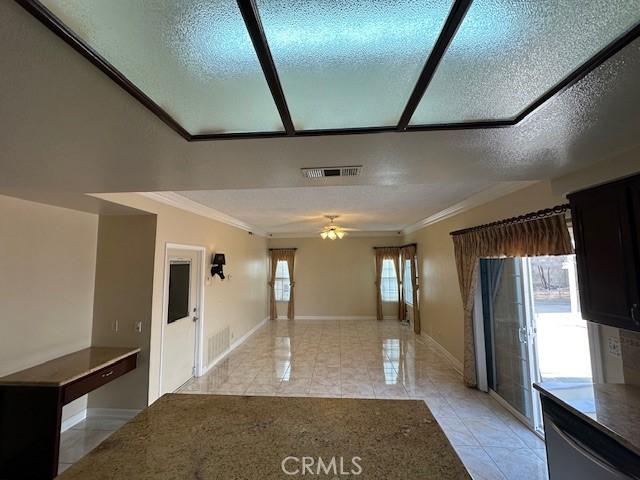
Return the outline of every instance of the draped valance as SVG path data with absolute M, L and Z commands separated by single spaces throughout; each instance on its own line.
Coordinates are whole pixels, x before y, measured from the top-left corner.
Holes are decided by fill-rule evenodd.
M 482 258 L 519 257 L 551 255 L 567 255 L 573 253 L 573 248 L 565 217 L 568 204 L 513 218 L 452 233 L 457 270 L 464 311 L 464 383 L 473 387 L 477 385 L 475 347 L 473 323 L 473 313 L 479 261 Z

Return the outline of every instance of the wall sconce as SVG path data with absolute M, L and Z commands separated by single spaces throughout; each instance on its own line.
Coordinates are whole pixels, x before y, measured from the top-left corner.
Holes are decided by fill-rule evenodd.
M 225 277 L 223 270 L 223 266 L 226 264 L 225 259 L 225 255 L 217 253 L 212 255 L 211 277 L 214 277 L 217 273 L 223 281 Z

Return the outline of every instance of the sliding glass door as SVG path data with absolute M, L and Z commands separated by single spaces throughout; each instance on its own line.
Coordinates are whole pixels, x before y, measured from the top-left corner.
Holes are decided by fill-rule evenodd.
M 532 284 L 533 311 L 537 334 L 536 338 L 538 349 L 539 381 L 558 383 L 590 383 L 592 379 L 592 368 L 588 327 L 587 323 L 581 316 L 577 279 L 575 254 L 567 256 L 533 257 L 525 260 L 531 272 Z
M 533 429 L 542 431 L 541 410 L 538 396 L 533 389 L 533 383 L 539 381 L 558 383 L 592 382 L 592 373 L 587 323 L 581 317 L 576 277 L 575 255 L 565 256 L 493 259 L 481 259 L 481 288 L 488 386 L 522 418 Z
M 531 426 L 535 426 L 536 417 L 532 385 L 536 368 L 535 339 L 535 329 L 531 321 L 531 307 L 528 293 L 529 281 L 529 274 L 526 264 L 519 258 L 481 260 L 481 267 L 483 298 L 483 311 L 485 318 L 485 336 L 487 343 L 488 368 L 487 370 L 489 387 L 524 417 Z

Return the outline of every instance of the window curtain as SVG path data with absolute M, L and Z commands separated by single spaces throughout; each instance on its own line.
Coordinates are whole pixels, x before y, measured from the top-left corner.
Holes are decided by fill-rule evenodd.
M 464 354 L 463 377 L 466 385 L 474 388 L 477 384 L 475 346 L 473 326 L 473 315 L 475 291 L 480 258 L 522 257 L 548 255 L 568 255 L 574 252 L 564 214 L 565 206 L 551 209 L 496 223 L 452 233 L 457 270 L 464 311 Z
M 398 303 L 397 316 L 399 321 L 403 321 L 405 317 L 405 311 L 404 294 L 402 286 L 403 276 L 402 277 L 403 271 L 401 267 L 401 262 L 400 253 L 399 250 L 393 259 L 394 263 L 394 267 L 396 275 L 398 295 Z
M 376 293 L 377 319 L 382 321 L 384 317 L 383 313 L 381 288 L 383 263 L 385 259 L 390 259 L 394 261 L 394 267 L 396 270 L 396 275 L 399 276 L 400 271 L 398 266 L 399 262 L 399 249 L 396 247 L 387 247 L 383 248 L 375 248 L 375 271 L 376 277 L 375 281 Z M 401 283 L 398 277 L 398 286 Z
M 417 250 L 415 245 L 409 245 L 401 249 L 401 262 L 403 272 L 402 275 L 404 280 L 404 271 L 406 260 L 410 260 L 410 274 L 412 285 L 412 293 L 414 328 L 414 332 L 419 335 L 421 331 L 419 307 L 418 303 L 419 295 L 418 289 L 419 287 L 417 279 L 418 279 L 417 266 Z M 406 300 L 403 295 L 402 300 L 402 313 L 406 312 Z
M 270 320 L 277 320 L 277 306 L 275 294 L 275 282 L 276 274 L 278 259 L 277 251 L 273 250 L 270 253 L 270 268 L 271 272 L 270 276 L 270 280 L 268 283 L 270 291 Z
M 270 288 L 270 316 L 271 320 L 277 320 L 277 304 L 275 296 L 275 280 L 278 261 L 282 260 L 287 262 L 289 272 L 290 284 L 290 297 L 287 315 L 289 319 L 294 319 L 294 286 L 293 275 L 294 267 L 295 249 L 274 249 L 270 251 L 271 265 L 271 273 L 270 280 L 268 284 Z
M 289 275 L 290 287 L 290 295 L 289 299 L 287 316 L 289 320 L 293 320 L 295 317 L 295 304 L 294 289 L 295 285 L 294 276 L 295 250 L 289 250 L 285 252 L 285 258 L 287 262 Z

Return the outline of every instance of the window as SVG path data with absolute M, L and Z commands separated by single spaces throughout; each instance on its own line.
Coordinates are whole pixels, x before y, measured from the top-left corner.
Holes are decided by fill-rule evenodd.
M 288 266 L 287 262 L 284 260 L 278 260 L 276 271 L 275 284 L 275 295 L 276 301 L 288 302 L 290 298 L 290 282 Z
M 384 259 L 383 263 L 381 281 L 381 294 L 383 302 L 396 302 L 399 300 L 397 280 L 393 259 Z
M 408 305 L 413 305 L 413 288 L 411 278 L 411 259 L 404 259 L 403 286 L 404 301 Z
M 191 263 L 188 261 L 170 261 L 169 283 L 168 296 L 168 314 L 167 323 L 171 323 L 189 316 L 190 283 L 191 273 Z

